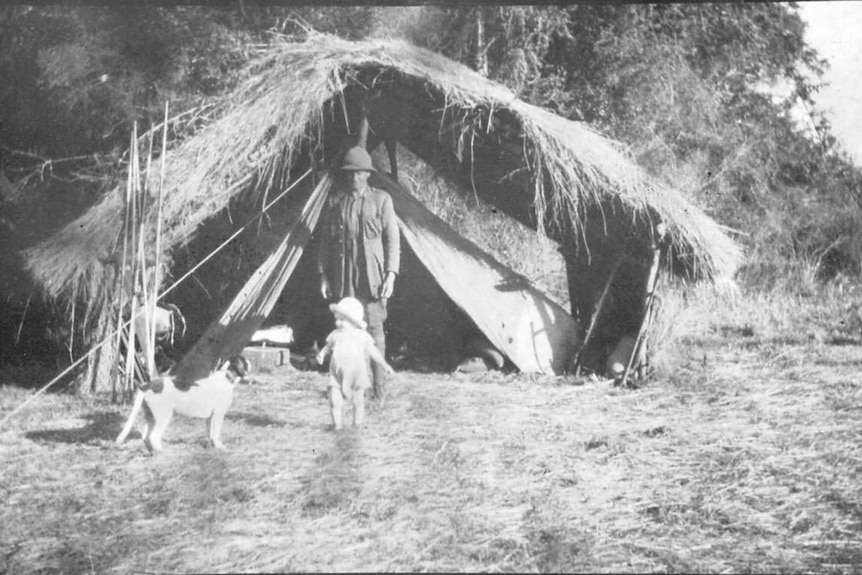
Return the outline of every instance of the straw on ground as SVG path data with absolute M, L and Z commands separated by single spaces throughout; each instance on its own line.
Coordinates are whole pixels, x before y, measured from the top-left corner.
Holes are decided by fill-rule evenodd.
M 117 449 L 111 442 L 126 413 L 101 398 L 83 402 L 54 394 L 0 435 L 4 472 L 1 481 L 0 539 L 5 545 L 0 564 L 6 572 L 212 572 L 317 570 L 650 571 L 854 572 L 862 560 L 862 473 L 860 443 L 862 393 L 857 345 L 841 346 L 761 334 L 735 341 L 718 331 L 689 343 L 674 375 L 636 392 L 595 384 L 572 386 L 564 379 L 538 379 L 499 375 L 469 379 L 404 372 L 397 375 L 390 397 L 360 433 L 328 431 L 324 374 L 285 371 L 261 375 L 257 383 L 240 387 L 224 431 L 229 453 L 203 448 L 204 428 L 199 421 L 178 420 L 169 433 L 166 453 L 152 459 L 138 440 Z M 17 404 L 23 392 L 5 387 L 0 394 L 0 413 Z

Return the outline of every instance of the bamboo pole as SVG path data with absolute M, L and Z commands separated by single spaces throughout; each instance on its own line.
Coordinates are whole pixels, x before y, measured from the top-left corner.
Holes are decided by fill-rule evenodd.
M 154 370 L 154 362 L 152 352 L 149 346 L 151 327 L 151 321 L 149 311 L 149 290 L 148 281 L 149 273 L 146 260 L 146 214 L 148 190 L 147 181 L 143 179 L 140 167 L 140 156 L 136 151 L 135 174 L 135 188 L 140 201 L 140 206 L 138 224 L 138 237 L 137 254 L 139 262 L 136 286 L 140 291 L 137 298 L 136 305 L 143 311 L 143 333 L 138 336 L 144 358 L 145 379 L 152 377 Z M 148 151 L 147 165 L 151 165 L 152 150 L 154 137 L 151 133 Z
M 611 286 L 617 272 L 626 254 L 621 253 L 618 257 L 613 266 L 608 277 L 599 300 L 594 311 L 591 315 L 589 326 L 583 342 L 575 357 L 573 364 L 574 368 L 574 376 L 580 375 L 582 355 L 587 346 L 590 342 L 594 333 L 598 319 L 604 307 L 605 302 Z
M 147 366 L 150 370 L 150 377 L 155 376 L 155 362 L 154 357 L 156 341 L 155 324 L 154 325 L 157 305 L 157 295 L 160 282 L 160 263 L 161 241 L 162 210 L 163 204 L 163 187 L 165 175 L 166 153 L 168 133 L 169 102 L 165 102 L 165 117 L 161 157 L 160 176 L 158 188 L 155 247 L 153 274 L 153 283 L 151 308 L 150 347 L 150 359 L 152 359 L 152 364 Z
M 124 198 L 124 217 L 122 231 L 122 250 L 121 267 L 119 277 L 119 292 L 116 324 L 118 328 L 116 332 L 116 341 L 115 345 L 118 354 L 122 344 L 122 329 L 118 329 L 122 324 L 122 317 L 126 302 L 126 268 L 128 264 L 128 246 L 131 206 L 131 196 L 130 183 L 131 173 L 127 174 L 127 186 Z M 119 354 L 114 367 L 114 376 L 112 379 L 112 402 L 116 403 L 117 399 L 117 382 L 119 378 L 120 359 Z
M 653 255 L 646 286 L 645 302 L 642 317 L 633 349 L 627 363 L 626 368 L 620 381 L 620 385 L 625 386 L 628 384 L 628 378 L 635 359 L 639 355 L 639 351 L 643 343 L 648 327 L 651 322 L 652 314 L 651 310 L 655 299 L 655 289 L 657 282 L 659 269 L 661 250 L 655 242 L 652 246 Z
M 130 320 L 127 341 L 127 349 L 125 365 L 126 369 L 126 375 L 124 383 L 124 400 L 129 399 L 134 383 L 135 363 L 134 358 L 136 342 L 136 330 L 135 321 L 138 311 L 137 285 L 138 275 L 138 208 L 139 201 L 136 182 L 137 181 L 136 170 L 138 163 L 137 122 L 134 122 L 132 140 L 130 149 L 129 176 L 128 184 L 131 199 L 130 238 L 131 253 L 130 312 Z

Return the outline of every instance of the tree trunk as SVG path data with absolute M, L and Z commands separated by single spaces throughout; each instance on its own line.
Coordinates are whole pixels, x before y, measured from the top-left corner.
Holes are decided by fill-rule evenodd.
M 117 360 L 116 338 L 110 337 L 101 347 L 88 357 L 85 375 L 82 379 L 78 389 L 79 395 L 89 395 L 107 390 L 114 375 L 114 370 Z M 113 333 L 114 315 L 110 306 L 106 306 L 101 309 L 94 331 L 95 337 L 90 346 L 97 345 Z M 113 398 L 116 400 L 116 393 Z
M 473 55 L 474 67 L 482 76 L 487 77 L 489 72 L 488 67 L 487 49 L 485 37 L 485 28 L 483 15 L 483 11 L 480 7 L 475 10 L 476 36 L 475 51 Z

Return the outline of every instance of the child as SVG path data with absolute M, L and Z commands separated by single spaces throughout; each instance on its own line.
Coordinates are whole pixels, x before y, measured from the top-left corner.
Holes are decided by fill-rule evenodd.
M 369 372 L 369 361 L 376 362 L 390 375 L 394 372 L 375 345 L 371 336 L 366 330 L 363 306 L 356 298 L 346 297 L 336 304 L 330 304 L 330 310 L 334 314 L 336 329 L 327 336 L 326 345 L 317 355 L 317 362 L 322 365 L 327 356 L 331 354 L 329 369 L 330 377 L 328 388 L 332 422 L 336 430 L 342 428 L 342 412 L 345 400 L 354 402 L 354 426 L 363 424 L 365 413 L 365 390 L 371 387 Z

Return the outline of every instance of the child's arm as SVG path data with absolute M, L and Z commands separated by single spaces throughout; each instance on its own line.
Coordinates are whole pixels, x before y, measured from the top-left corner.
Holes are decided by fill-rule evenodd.
M 327 337 L 326 343 L 324 347 L 320 350 L 316 357 L 316 360 L 319 365 L 323 364 L 327 356 L 331 353 L 333 346 L 333 337 Z
M 385 370 L 387 374 L 391 375 L 394 371 L 392 367 L 386 362 L 383 356 L 377 348 L 373 343 L 368 346 L 368 354 L 371 360 L 375 363 L 381 366 Z

